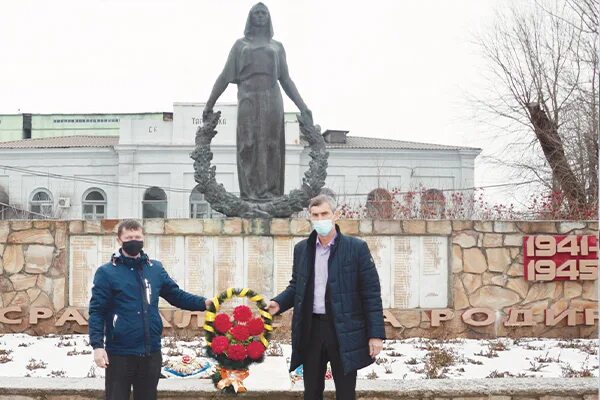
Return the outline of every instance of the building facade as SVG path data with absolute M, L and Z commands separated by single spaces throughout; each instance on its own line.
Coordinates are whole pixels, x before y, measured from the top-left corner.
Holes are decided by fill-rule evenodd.
M 4 205 L 2 217 L 7 218 L 8 212 L 30 217 L 47 217 L 76 219 L 125 218 L 179 218 L 215 216 L 196 186 L 191 153 L 193 149 L 196 129 L 201 123 L 202 103 L 175 103 L 173 113 L 48 115 L 0 115 L 0 204 Z M 339 202 L 353 204 L 364 203 L 375 188 L 384 192 L 394 190 L 407 191 L 421 186 L 439 191 L 472 189 L 474 181 L 474 161 L 481 149 L 352 136 L 344 131 L 327 130 L 324 134 L 330 155 L 326 187 L 334 192 Z M 237 104 L 219 104 L 214 108 L 222 112 L 218 133 L 211 143 L 217 179 L 229 192 L 238 193 L 235 141 Z M 286 192 L 299 187 L 310 160 L 294 113 L 286 113 Z

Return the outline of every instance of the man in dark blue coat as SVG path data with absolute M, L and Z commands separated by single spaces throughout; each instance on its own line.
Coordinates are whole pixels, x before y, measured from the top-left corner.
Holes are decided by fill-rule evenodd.
M 129 400 L 132 385 L 135 400 L 153 400 L 157 398 L 157 387 L 162 366 L 161 339 L 163 326 L 158 307 L 159 296 L 165 299 L 174 306 L 191 311 L 204 311 L 211 301 L 205 298 L 185 292 L 171 279 L 159 261 L 152 260 L 142 251 L 144 237 L 142 224 L 134 220 L 124 220 L 118 227 L 118 241 L 121 247 L 119 253 L 115 253 L 110 262 L 99 267 L 95 275 L 89 309 L 89 331 L 90 343 L 94 350 L 94 359 L 98 367 L 106 369 L 105 400 Z
M 269 303 L 269 312 L 276 315 L 294 307 L 292 326 L 292 352 L 290 372 L 303 363 L 304 383 L 304 399 L 314 400 L 323 398 L 324 377 L 328 360 L 331 364 L 337 400 L 352 400 L 356 398 L 355 393 L 357 370 L 371 364 L 382 349 L 385 333 L 379 277 L 372 257 L 366 243 L 360 239 L 343 235 L 333 221 L 337 220 L 335 200 L 324 194 L 312 199 L 309 206 L 310 217 L 314 230 L 308 238 L 295 245 L 292 277 L 289 286 Z

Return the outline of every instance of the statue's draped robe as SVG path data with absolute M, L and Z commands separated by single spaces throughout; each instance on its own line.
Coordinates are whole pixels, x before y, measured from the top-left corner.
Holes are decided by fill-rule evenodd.
M 288 74 L 284 48 L 281 43 L 271 40 L 266 44 L 258 45 L 245 38 L 237 40 L 229 55 L 223 74 L 227 82 L 238 84 L 237 149 L 237 164 L 240 194 L 241 199 L 252 201 L 265 201 L 284 194 L 285 164 L 285 132 L 283 102 L 278 80 Z M 253 84 L 260 80 L 260 85 Z

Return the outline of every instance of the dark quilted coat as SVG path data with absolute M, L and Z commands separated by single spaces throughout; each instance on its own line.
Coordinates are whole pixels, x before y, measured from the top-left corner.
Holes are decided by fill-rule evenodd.
M 336 225 L 338 233 L 331 250 L 328 266 L 328 278 L 326 294 L 326 303 L 327 313 L 332 317 L 339 344 L 339 348 L 345 374 L 359 369 L 371 364 L 374 360 L 369 356 L 368 338 L 385 338 L 384 321 L 382 310 L 381 292 L 378 274 L 366 242 L 356 238 L 342 235 Z M 290 372 L 303 363 L 303 353 L 310 350 L 303 340 L 309 335 L 313 303 L 314 277 L 314 262 L 317 236 L 314 230 L 309 238 L 300 242 L 295 246 L 292 278 L 287 288 L 273 300 L 280 304 L 280 314 L 293 307 L 294 311 L 292 326 L 292 352 Z

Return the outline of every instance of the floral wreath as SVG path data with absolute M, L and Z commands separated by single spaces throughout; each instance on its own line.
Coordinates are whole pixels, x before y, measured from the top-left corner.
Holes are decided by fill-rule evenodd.
M 205 322 L 204 327 L 206 343 L 206 352 L 208 356 L 216 360 L 219 366 L 212 378 L 216 387 L 227 392 L 246 392 L 242 382 L 249 374 L 248 367 L 254 363 L 260 363 L 264 361 L 264 354 L 269 345 L 269 341 L 273 330 L 271 314 L 266 310 L 266 304 L 263 296 L 248 288 L 239 289 L 235 288 L 228 288 L 213 299 L 205 314 Z M 255 303 L 258 308 L 259 317 L 255 317 L 249 306 L 241 305 L 234 308 L 233 321 L 228 313 L 217 313 L 222 304 L 234 297 L 244 297 Z
M 307 206 L 310 199 L 319 194 L 325 183 L 327 174 L 328 158 L 325 142 L 318 125 L 314 125 L 310 119 L 300 114 L 297 117 L 303 137 L 307 141 L 310 148 L 309 156 L 311 160 L 302 180 L 302 186 L 298 189 L 293 190 L 288 194 L 263 203 L 255 203 L 243 200 L 226 190 L 224 186 L 216 181 L 216 166 L 211 165 L 213 154 L 210 147 L 213 137 L 217 134 L 216 127 L 219 121 L 221 112 L 209 112 L 204 119 L 202 126 L 198 127 L 195 141 L 196 147 L 190 156 L 194 161 L 195 178 L 199 189 L 213 209 L 230 217 L 257 218 L 288 217 L 295 212 L 301 211 Z

